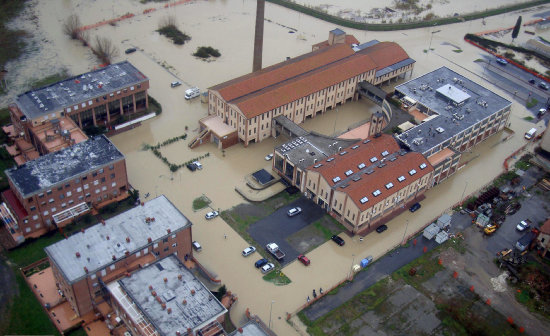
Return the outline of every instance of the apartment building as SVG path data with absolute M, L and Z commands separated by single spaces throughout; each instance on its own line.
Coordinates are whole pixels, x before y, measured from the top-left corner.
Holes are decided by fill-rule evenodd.
M 156 261 L 132 273 L 130 277 L 124 277 L 106 285 L 110 295 L 113 308 L 117 315 L 122 318 L 126 326 L 133 335 L 147 336 L 156 335 L 194 336 L 211 335 L 227 335 L 221 325 L 227 310 L 201 281 L 194 276 L 177 257 L 172 254 Z
M 313 139 L 314 135 L 300 137 L 275 149 L 274 170 L 329 213 L 353 234 L 366 234 L 377 228 L 390 215 L 415 202 L 432 184 L 434 168 L 421 154 L 404 151 L 392 136 L 383 134 L 360 141 L 333 138 L 331 143 L 328 137 Z
M 215 138 L 215 134 L 224 134 L 229 139 L 234 139 L 233 133 L 246 146 L 252 142 L 259 142 L 271 136 L 278 136 L 273 125 L 273 119 L 279 116 L 284 116 L 298 125 L 306 120 L 346 102 L 357 98 L 357 84 L 364 81 L 377 85 L 395 78 L 404 78 L 407 73 L 412 74 L 414 62 L 398 44 L 391 42 L 379 42 L 375 40 L 362 45 L 350 44 L 351 38 L 333 38 L 331 44 L 306 54 L 209 88 L 209 119 L 216 118 L 222 123 L 232 128 L 233 132 L 210 130 L 205 124 L 201 123 L 200 141 L 215 142 L 223 146 L 224 139 Z
M 415 118 L 419 124 L 396 136 L 402 145 L 413 151 L 423 154 L 435 168 L 434 179 L 434 184 L 440 183 L 457 171 L 460 158 L 463 152 L 467 151 L 508 125 L 511 108 L 511 102 L 452 70 L 443 67 L 395 87 L 395 94 L 402 99 L 404 106 Z
M 10 114 L 15 134 L 23 140 L 18 149 L 22 153 L 28 153 L 25 149 L 30 145 L 41 155 L 66 147 L 78 142 L 86 140 L 84 133 L 80 130 L 90 126 L 108 126 L 116 123 L 124 115 L 146 110 L 148 106 L 147 91 L 149 87 L 149 79 L 144 75 L 128 61 L 123 61 L 34 90 L 29 91 L 17 96 L 14 103 L 9 106 Z
M 0 233 L 2 244 L 9 248 L 21 243 L 27 238 L 40 236 L 49 231 L 66 226 L 72 219 L 88 212 L 93 207 L 100 207 L 109 202 L 127 197 L 129 188 L 125 157 L 105 136 L 101 135 L 88 140 L 38 158 L 18 167 L 6 170 L 6 175 L 11 189 L 2 193 L 3 202 L 0 206 L 3 222 Z
M 110 284 L 121 278 L 129 276 L 131 272 L 144 268 L 158 260 L 173 254 L 183 259 L 192 256 L 192 247 L 191 222 L 163 195 L 71 236 L 45 248 L 58 288 L 69 303 L 77 316 L 82 316 L 91 311 L 99 304 L 103 302 L 110 291 Z M 155 284 L 159 295 L 169 295 Z M 170 283 L 181 280 L 170 278 Z M 141 291 L 147 291 L 148 284 Z M 139 322 L 136 318 L 134 322 Z

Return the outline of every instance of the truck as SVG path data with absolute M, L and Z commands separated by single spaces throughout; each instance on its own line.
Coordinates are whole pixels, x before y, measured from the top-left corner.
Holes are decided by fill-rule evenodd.
M 185 98 L 186 100 L 190 100 L 191 99 L 199 96 L 200 94 L 200 89 L 197 87 L 193 87 L 185 91 Z
M 281 260 L 285 257 L 285 253 L 279 249 L 278 245 L 275 243 L 268 243 L 266 246 L 266 250 L 274 256 L 277 260 Z
M 538 235 L 539 231 L 536 229 L 534 229 L 529 232 L 528 232 L 518 240 L 515 246 L 515 248 L 521 252 L 525 251 L 533 241 Z

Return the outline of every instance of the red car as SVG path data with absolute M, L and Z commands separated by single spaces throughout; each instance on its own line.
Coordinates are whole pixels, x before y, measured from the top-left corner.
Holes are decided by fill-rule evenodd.
M 308 266 L 310 264 L 310 260 L 305 256 L 304 255 L 300 255 L 296 258 L 305 265 Z

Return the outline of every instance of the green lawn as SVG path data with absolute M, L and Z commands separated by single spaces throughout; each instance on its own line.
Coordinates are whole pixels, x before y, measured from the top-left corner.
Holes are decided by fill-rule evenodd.
M 14 249 L 7 252 L 6 254 L 10 260 L 18 266 L 23 267 L 39 260 L 46 257 L 46 253 L 44 252 L 44 248 L 50 245 L 63 239 L 64 238 L 58 231 L 53 231 L 42 237 L 35 239 L 30 239 L 25 242 L 20 246 Z
M 24 0 L 2 0 L 0 3 L 0 47 L 0 70 L 3 69 L 5 64 L 10 60 L 18 58 L 25 44 L 22 40 L 22 37 L 27 34 L 25 31 L 10 30 L 6 25 L 7 22 L 17 16 L 24 6 L 26 1 Z
M 5 332 L 6 335 L 59 335 L 58 331 L 52 323 L 20 273 L 16 271 L 16 280 L 18 291 L 11 303 L 11 308 L 10 313 L 9 324 Z

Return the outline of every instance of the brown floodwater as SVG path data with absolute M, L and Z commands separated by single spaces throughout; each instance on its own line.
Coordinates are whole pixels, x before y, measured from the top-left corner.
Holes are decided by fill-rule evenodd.
M 500 141 L 505 135 L 498 133 L 464 157 L 473 160 L 447 181 L 427 192 L 421 211 L 411 215 L 408 211 L 390 222 L 383 236 L 370 234 L 363 242 L 346 237 L 347 244 L 342 248 L 329 241 L 308 254 L 313 263 L 307 267 L 295 262 L 283 269 L 293 282 L 289 285 L 278 287 L 262 280 L 261 275 L 253 266 L 258 254 L 243 259 L 239 251 L 249 245 L 220 218 L 204 221 L 205 210 L 192 211 L 192 200 L 204 194 L 210 198 L 214 209 L 227 209 L 245 201 L 233 189 L 241 184 L 245 175 L 270 165 L 263 157 L 286 139 L 281 137 L 245 147 L 239 144 L 227 149 L 224 154 L 209 143 L 192 150 L 187 147 L 188 141 L 182 141 L 162 148 L 162 152 L 171 162 L 182 163 L 209 153 L 209 157 L 202 159 L 203 169 L 192 173 L 185 168 L 173 173 L 149 151 L 143 150 L 143 144 L 154 144 L 185 133 L 191 138 L 197 134 L 198 120 L 207 115 L 207 106 L 198 100 L 186 101 L 182 95 L 188 86 L 197 86 L 202 89 L 250 72 L 252 63 L 255 5 L 254 0 L 225 0 L 195 1 L 168 9 L 160 9 L 146 15 L 141 14 L 146 8 L 162 6 L 154 3 L 143 5 L 134 0 L 110 2 L 94 1 L 49 0 L 37 2 L 36 9 L 39 23 L 51 49 L 56 51 L 56 57 L 49 59 L 53 66 L 62 65 L 74 74 L 85 72 L 98 64 L 87 48 L 63 35 L 60 26 L 68 15 L 76 12 L 85 26 L 130 12 L 139 14 L 114 26 L 106 25 L 88 31 L 89 36 L 108 36 L 121 51 L 114 61 L 128 60 L 150 78 L 150 94 L 163 105 L 163 113 L 128 132 L 117 135 L 111 139 L 125 155 L 130 183 L 144 195 L 149 192 L 151 198 L 164 193 L 194 224 L 193 237 L 203 245 L 203 251 L 197 254 L 198 260 L 215 273 L 239 299 L 230 314 L 236 324 L 242 323 L 247 307 L 269 324 L 270 314 L 273 328 L 280 336 L 297 334 L 284 320 L 286 312 L 293 313 L 303 304 L 313 288 L 330 288 L 348 275 L 352 265 L 368 255 L 378 257 L 398 244 L 404 236 L 416 231 L 459 201 L 460 196 L 472 193 L 502 171 L 501 161 L 525 143 L 522 134 L 531 124 L 521 119 L 527 114 L 520 104 L 514 103 L 511 128 L 517 133 L 505 143 Z M 417 61 L 413 77 L 445 65 L 503 95 L 507 96 L 475 75 L 479 69 L 473 61 L 479 58 L 481 51 L 465 43 L 462 36 L 466 33 L 514 25 L 517 12 L 486 19 L 484 24 L 479 20 L 448 26 L 387 33 L 343 29 L 363 42 L 373 39 L 396 41 Z M 265 66 L 308 52 L 313 44 L 326 39 L 334 25 L 267 3 L 263 60 Z M 306 122 L 303 128 L 331 135 L 341 133 L 367 119 L 376 107 L 364 100 L 346 104 Z M 176 46 L 155 32 L 159 22 L 168 15 L 174 15 L 181 29 L 193 39 L 182 46 Z M 223 56 L 209 63 L 191 56 L 198 46 L 211 46 L 220 50 Z M 139 48 L 137 52 L 127 55 L 122 51 L 131 46 Z M 170 88 L 170 82 L 180 80 L 185 84 L 177 88 Z M 536 12 L 526 11 L 521 13 L 526 20 Z M 423 52 L 431 44 L 435 52 Z M 463 49 L 462 53 L 453 52 L 457 47 Z M 291 27 L 297 33 L 289 33 Z

